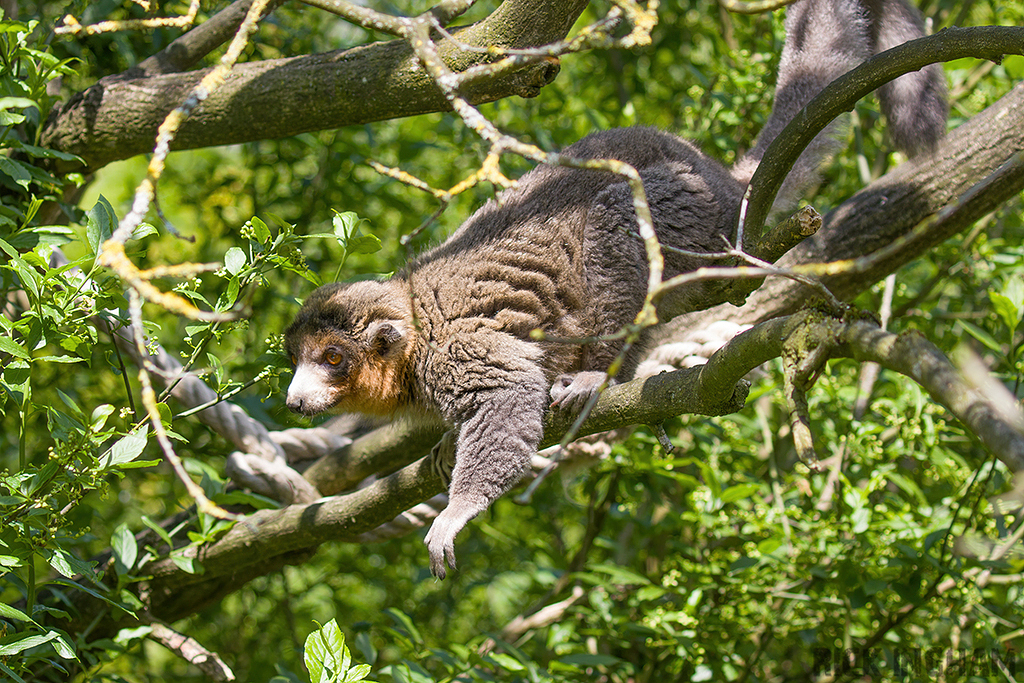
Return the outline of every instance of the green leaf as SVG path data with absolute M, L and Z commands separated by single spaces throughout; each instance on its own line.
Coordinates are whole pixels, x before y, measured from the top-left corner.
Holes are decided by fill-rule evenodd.
M 239 247 L 231 247 L 226 253 L 224 259 L 225 269 L 232 275 L 237 275 L 246 264 L 246 255 Z
M 1007 279 L 1003 287 L 1002 294 L 1008 298 L 1019 309 L 1024 307 L 1024 277 L 1020 276 L 1015 276 Z
M 0 567 L 9 568 L 17 568 L 23 566 L 24 562 L 17 557 L 9 555 L 0 555 Z M 2 504 L 8 505 L 12 505 L 17 503 L 19 500 L 13 497 L 5 496 L 6 501 Z
M 18 125 L 24 122 L 26 118 L 23 114 L 6 111 L 0 111 L 0 126 L 13 126 Z
M 202 573 L 202 566 L 192 557 L 184 555 L 180 550 L 179 552 L 171 553 L 170 558 L 175 565 L 181 570 L 189 574 L 197 575 Z
M 336 212 L 332 220 L 333 231 L 340 244 L 348 249 L 348 242 L 354 233 L 361 220 L 355 212 Z
M 110 404 L 103 404 L 96 407 L 92 412 L 89 421 L 91 431 L 96 432 L 101 430 L 109 417 L 115 410 L 114 406 Z
M 723 503 L 729 503 L 750 497 L 754 493 L 759 490 L 759 486 L 754 484 L 741 484 L 728 487 L 722 493 L 720 498 Z
M 356 639 L 356 646 L 363 658 L 371 665 L 376 661 L 378 653 L 376 649 L 373 645 L 372 640 L 366 631 L 357 634 Z
M 23 360 L 14 360 L 7 363 L 2 369 L 2 375 L 0 375 L 0 385 L 9 393 L 11 397 L 18 405 L 22 405 L 26 399 L 31 399 L 31 385 L 30 381 L 31 375 L 29 364 Z
M 0 602 L 0 617 L 22 621 L 33 622 L 31 618 L 23 612 L 9 605 Z
M 59 549 L 53 552 L 49 558 L 49 564 L 55 570 L 62 575 L 68 578 L 73 578 L 75 573 L 68 561 L 67 554 Z
M 87 359 L 77 356 L 64 355 L 60 356 L 40 356 L 35 359 L 37 361 L 42 361 L 56 363 L 68 364 L 86 362 Z
M 388 608 L 384 610 L 386 614 L 392 618 L 398 625 L 402 627 L 415 644 L 423 644 L 423 638 L 409 617 L 401 611 L 393 608 Z
M 129 433 L 114 443 L 110 450 L 100 458 L 101 467 L 105 469 L 118 466 L 135 460 L 143 451 L 147 442 L 149 425 L 146 424 Z
M 22 97 L 0 97 L 0 110 L 19 109 L 38 107 L 38 105 L 33 100 Z
M 610 564 L 599 564 L 592 567 L 592 571 L 606 574 L 615 581 L 620 583 L 633 585 L 637 584 L 642 585 L 646 585 L 652 583 L 649 579 L 627 568 L 618 565 Z
M 254 216 L 249 222 L 253 229 L 257 241 L 262 244 L 266 244 L 270 240 L 271 234 L 267 225 L 260 219 Z
M 51 644 L 58 656 L 64 659 L 76 659 L 75 649 L 72 643 L 63 635 L 58 633 L 57 637 L 53 640 Z
M 643 601 L 658 600 L 662 598 L 668 591 L 658 586 L 652 585 L 640 587 L 635 594 L 638 600 Z
M 27 166 L 19 162 L 2 155 L 0 155 L 0 172 L 9 177 L 18 185 L 22 186 L 26 191 L 29 190 L 29 185 L 32 179 L 32 176 Z
M 493 662 L 500 667 L 510 671 L 523 671 L 526 667 L 520 662 L 510 655 L 502 653 L 493 653 L 486 658 Z
M 56 548 L 48 559 L 49 564 L 62 575 L 68 578 L 72 578 L 77 575 L 92 579 L 98 578 L 95 571 L 96 562 L 84 560 L 65 550 Z
M 968 333 L 989 349 L 999 354 L 1003 354 L 1002 345 L 992 337 L 989 333 L 967 321 L 959 320 L 956 322 Z
M 337 625 L 336 620 L 333 619 L 319 629 L 309 634 L 305 640 L 304 649 L 304 661 L 310 673 L 311 683 L 327 683 L 334 680 L 347 680 L 345 676 L 349 668 L 350 658 L 348 649 L 345 645 L 345 637 Z
M 96 203 L 87 213 L 87 221 L 86 230 L 87 240 L 94 255 L 99 253 L 103 242 L 110 238 L 116 226 L 116 214 L 108 200 L 101 194 Z
M 368 254 L 375 253 L 383 247 L 380 239 L 374 235 L 360 235 L 350 239 L 346 247 L 348 254 Z
M 22 633 L 9 636 L 0 640 L 0 656 L 7 657 L 17 654 L 26 650 L 51 641 L 58 637 L 58 632 L 50 630 L 46 635 L 34 635 L 30 633 Z
M 138 240 L 153 234 L 158 234 L 158 230 L 151 224 L 146 222 L 142 222 L 132 231 L 131 239 Z
M 140 469 L 154 466 L 159 464 L 162 461 L 159 459 L 154 459 L 150 460 L 135 460 L 131 462 L 123 463 L 118 466 L 118 470 L 123 470 Z
M 19 676 L 2 662 L 0 662 L 0 671 L 11 677 L 11 680 L 17 683 L 26 683 L 25 679 L 24 679 Z
M 13 146 L 24 151 L 27 155 L 37 158 L 48 158 L 85 163 L 83 159 L 74 154 L 32 145 L 19 141 L 15 141 Z M 19 98 L 2 98 L 5 99 L 21 99 Z
M 22 359 L 30 359 L 30 356 L 27 349 L 7 336 L 0 336 L 0 352 L 6 353 Z
M 1020 310 L 1017 305 L 1013 303 L 1010 298 L 1001 294 L 993 292 L 989 292 L 989 297 L 995 311 L 1009 330 L 1015 330 L 1020 321 Z
M 43 465 L 32 477 L 22 482 L 20 487 L 20 491 L 24 496 L 29 497 L 33 496 L 42 486 L 49 483 L 57 472 L 59 466 L 56 460 L 50 460 Z
M 141 518 L 143 524 L 156 533 L 169 547 L 173 547 L 173 542 L 168 532 L 146 515 L 142 515 Z
M 147 637 L 153 631 L 153 626 L 149 625 L 133 628 L 121 628 L 113 640 L 122 646 L 126 646 L 133 641 Z
M 347 683 L 356 683 L 365 679 L 372 672 L 372 667 L 367 664 L 359 664 L 349 669 L 344 680 Z
M 240 290 L 239 278 L 237 276 L 231 278 L 228 284 L 227 290 L 220 301 L 218 301 L 218 309 L 230 309 L 237 301 Z
M 73 230 L 65 226 L 51 226 L 30 227 L 20 231 L 9 238 L 10 245 L 18 249 L 29 250 L 41 246 L 60 246 L 73 240 L 75 235 Z
M 729 571 L 734 574 L 742 572 L 758 564 L 760 562 L 756 559 L 748 556 L 743 556 L 729 564 Z
M 87 421 L 82 411 L 74 400 L 64 392 L 57 388 L 58 395 L 63 403 L 72 411 L 72 415 L 83 425 Z
M 128 528 L 126 524 L 121 524 L 115 530 L 111 538 L 111 547 L 115 557 L 115 568 L 118 574 L 125 575 L 134 567 L 138 553 L 138 548 L 136 540 L 134 536 Z

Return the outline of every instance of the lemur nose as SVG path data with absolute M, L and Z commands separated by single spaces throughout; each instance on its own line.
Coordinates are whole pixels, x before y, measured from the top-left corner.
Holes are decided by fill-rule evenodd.
M 303 399 L 299 396 L 288 396 L 286 400 L 286 404 L 288 408 L 294 412 L 302 413 L 304 410 L 304 403 Z

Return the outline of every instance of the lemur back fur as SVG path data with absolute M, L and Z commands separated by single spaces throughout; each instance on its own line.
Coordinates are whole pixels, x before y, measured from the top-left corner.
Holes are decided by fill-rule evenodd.
M 602 172 L 541 165 L 472 215 L 446 242 L 418 257 L 389 280 L 326 285 L 308 297 L 286 334 L 285 346 L 297 368 L 286 402 L 301 413 L 353 411 L 382 414 L 400 413 L 440 421 L 454 431 L 454 459 L 447 507 L 435 520 L 426 538 L 432 572 L 441 579 L 455 563 L 454 539 L 463 526 L 521 479 L 541 438 L 543 414 L 552 402 L 562 408 L 577 408 L 598 388 L 621 342 L 585 345 L 533 340 L 530 331 L 541 328 L 549 337 L 575 338 L 612 334 L 634 319 L 645 297 L 648 268 L 643 243 L 637 238 L 631 191 L 618 175 Z M 789 7 L 774 109 L 754 148 L 730 171 L 678 136 L 651 128 L 637 127 L 593 133 L 562 152 L 576 158 L 613 158 L 628 163 L 641 174 L 660 243 L 692 251 L 719 251 L 733 234 L 744 188 L 770 141 L 821 88 L 881 48 L 923 34 L 919 15 L 901 0 L 803 0 Z M 942 70 L 930 69 L 906 76 L 884 92 L 896 142 L 913 152 L 928 151 L 943 134 L 946 115 Z M 783 190 L 785 200 L 793 200 L 816 176 L 817 167 L 839 144 L 826 131 L 806 150 Z M 665 276 L 691 271 L 708 261 L 666 251 Z M 694 307 L 685 288 L 663 301 L 659 313 L 662 320 Z M 618 378 L 629 378 L 641 352 L 632 349 Z

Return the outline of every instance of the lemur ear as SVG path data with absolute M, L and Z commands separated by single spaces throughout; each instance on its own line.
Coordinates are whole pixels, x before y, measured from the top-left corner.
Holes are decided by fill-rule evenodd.
M 402 340 L 404 334 L 390 322 L 381 322 L 376 328 L 371 330 L 371 348 L 381 355 L 386 355 L 396 343 Z

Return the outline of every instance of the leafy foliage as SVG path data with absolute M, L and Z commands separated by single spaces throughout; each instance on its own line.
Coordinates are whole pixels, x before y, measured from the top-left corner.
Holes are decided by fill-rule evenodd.
M 813 474 L 796 461 L 775 367 L 768 367 L 742 413 L 717 419 L 682 417 L 665 426 L 677 448 L 670 454 L 643 428 L 573 479 L 541 489 L 528 507 L 504 499 L 460 536 L 460 570 L 454 581 L 432 583 L 418 535 L 372 546 L 330 545 L 308 562 L 255 580 L 220 603 L 174 626 L 229 661 L 240 681 L 297 680 L 304 662 L 314 681 L 374 678 L 385 681 L 757 680 L 876 669 L 895 679 L 898 666 L 922 679 L 936 674 L 949 652 L 972 652 L 961 672 L 1003 681 L 1021 647 L 1021 510 L 1000 505 L 996 496 L 1014 488 L 1010 474 L 914 385 L 882 373 L 863 417 L 853 417 L 860 367 L 837 361 L 812 393 L 811 415 L 826 470 Z M 82 590 L 131 615 L 140 606 L 133 592 L 146 563 L 186 538 L 192 548 L 219 537 L 227 523 L 205 516 L 164 527 L 190 501 L 159 458 L 134 404 L 131 372 L 93 318 L 115 321 L 125 305 L 119 284 L 93 265 L 96 252 L 129 205 L 144 163 L 134 159 L 103 169 L 76 206 L 57 206 L 63 187 L 83 180 L 59 171 L 64 155 L 37 147 L 40 125 L 55 101 L 45 87 L 60 76 L 76 87 L 135 63 L 174 37 L 168 30 L 52 42 L 35 22 L 0 21 L 0 250 L 0 282 L 8 315 L 0 317 L 0 520 L 0 672 L 14 680 L 143 681 L 200 679 L 200 673 L 146 638 L 148 629 L 126 629 L 110 640 L 69 631 L 71 597 Z M 366 159 L 400 167 L 438 187 L 451 187 L 479 165 L 484 149 L 472 132 L 448 116 L 432 115 L 243 146 L 176 154 L 160 184 L 165 218 L 196 242 L 168 235 L 159 217 L 133 241 L 131 257 L 144 266 L 188 261 L 224 263 L 219 272 L 167 286 L 210 309 L 245 308 L 252 317 L 232 324 L 186 323 L 149 308 L 150 334 L 214 387 L 270 426 L 297 424 L 281 404 L 279 332 L 315 283 L 388 272 L 453 228 L 492 191 L 481 187 L 457 199 L 437 222 L 401 244 L 436 208 L 433 198 L 372 172 Z M 654 45 L 634 53 L 616 51 L 563 58 L 561 77 L 535 100 L 503 100 L 483 108 L 503 129 L 548 148 L 563 147 L 592 130 L 640 123 L 680 130 L 727 163 L 752 140 L 771 105 L 766 99 L 782 38 L 778 18 L 728 16 L 707 0 L 664 4 Z M 947 351 L 968 340 L 1018 398 L 1023 389 L 1024 229 L 1018 200 L 897 274 L 894 327 L 920 329 Z M 162 415 L 189 470 L 218 504 L 270 505 L 259 497 L 228 490 L 220 473 L 230 446 L 173 405 L 162 403 Z M 893 163 L 873 100 L 856 109 L 851 153 L 836 162 L 813 204 L 829 208 Z M 366 36 L 341 24 L 323 30 L 321 14 L 283 7 L 252 49 L 260 57 L 363 43 Z M 968 119 L 1024 75 L 1021 59 L 1007 59 L 1001 65 L 949 64 L 956 119 Z M 1024 23 L 1024 12 L 1011 4 L 973 3 L 966 22 L 957 5 L 941 0 L 925 8 L 940 26 L 954 23 Z M 501 632 L 516 616 L 565 602 L 576 585 L 584 592 L 534 629 Z M 140 13 L 134 5 L 79 3 L 83 21 Z M 203 567 L 182 548 L 171 559 L 198 575 Z M 51 23 L 66 5 L 41 3 L 38 15 Z M 1016 544 L 1002 559 L 986 559 L 992 542 Z M 295 624 L 329 621 L 302 642 Z M 875 311 L 882 294 L 878 286 L 857 303 Z M 343 629 L 366 664 L 352 665 Z M 58 244 L 71 263 L 49 261 Z M 140 541 L 136 533 L 149 529 L 159 541 Z M 509 173 L 526 165 L 504 159 Z
M 304 658 L 312 683 L 354 683 L 364 679 L 372 668 L 366 664 L 351 666 L 351 655 L 345 643 L 345 637 L 333 619 L 324 626 L 310 634 L 305 641 Z

